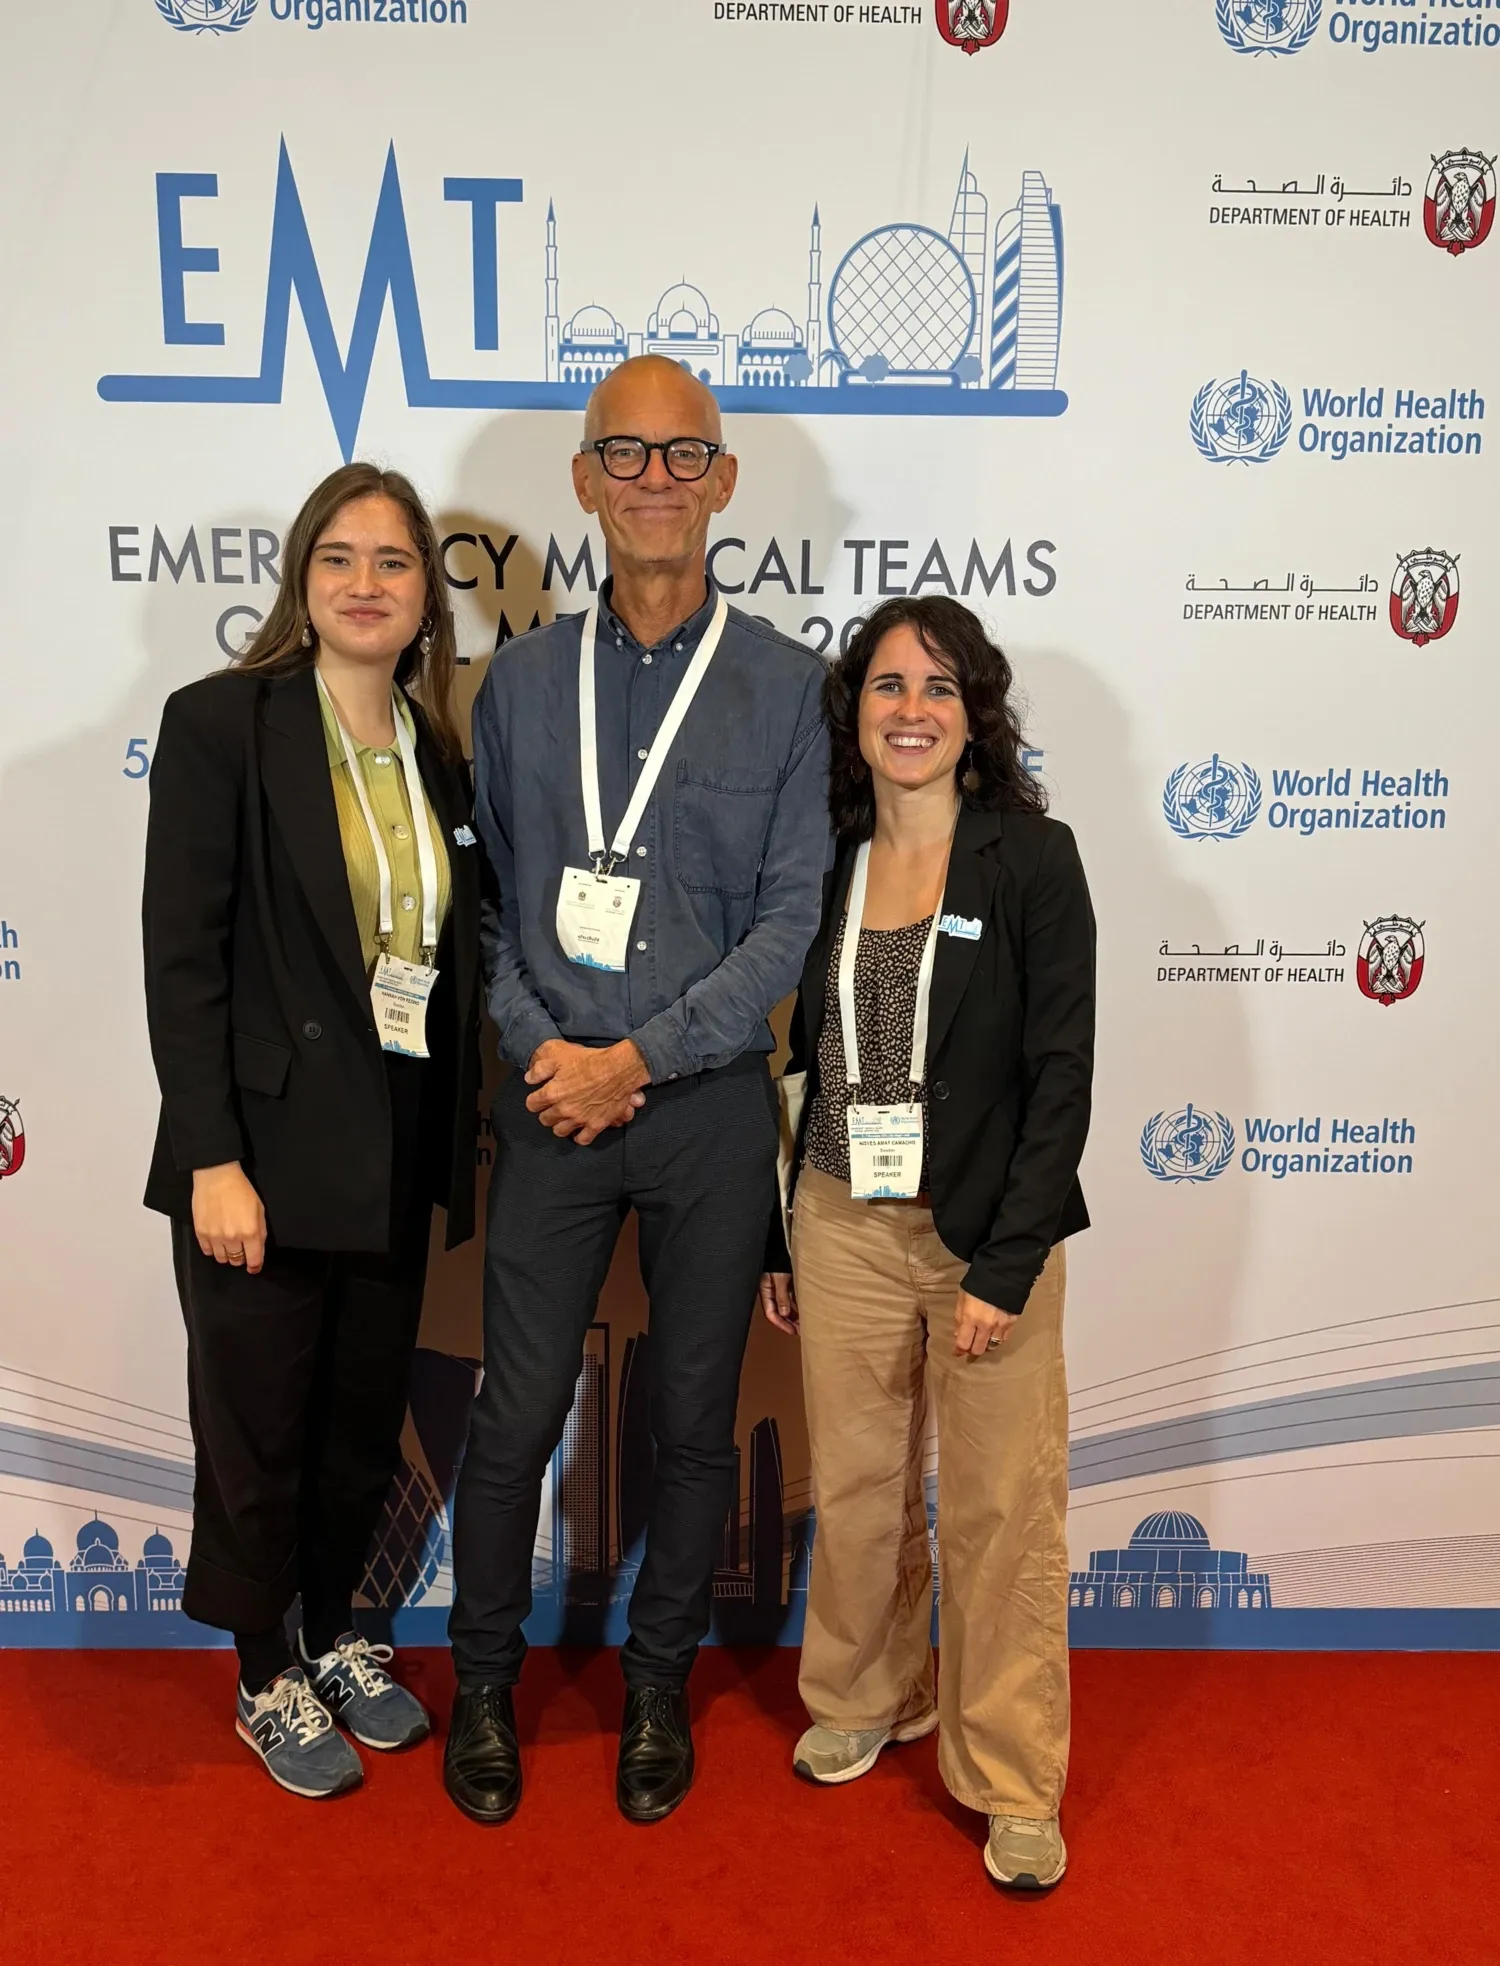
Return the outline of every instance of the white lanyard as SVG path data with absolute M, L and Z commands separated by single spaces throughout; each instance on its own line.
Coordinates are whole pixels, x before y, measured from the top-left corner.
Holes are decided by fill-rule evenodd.
M 582 786 L 590 860 L 595 872 L 608 873 L 626 857 L 672 745 L 715 652 L 727 619 L 728 604 L 721 593 L 713 616 L 670 703 L 646 757 L 613 842 L 606 852 L 599 785 L 594 664 L 598 606 L 588 609 L 582 629 L 579 664 L 579 725 Z
M 849 893 L 838 973 L 838 997 L 848 1085 L 857 1088 L 861 1083 L 855 1000 L 855 967 L 865 902 L 870 844 L 867 840 L 858 849 Z M 909 1079 L 913 1089 L 925 1079 L 931 985 L 942 909 L 939 901 L 926 939 L 917 976 Z
M 401 713 L 400 697 L 392 686 L 392 716 L 408 794 L 418 858 L 422 899 L 422 958 L 430 964 L 438 946 L 438 874 L 426 802 L 411 736 Z M 387 852 L 352 741 L 320 672 L 316 672 L 319 690 L 334 718 L 376 859 L 379 879 L 379 945 L 384 954 L 394 931 L 392 873 Z

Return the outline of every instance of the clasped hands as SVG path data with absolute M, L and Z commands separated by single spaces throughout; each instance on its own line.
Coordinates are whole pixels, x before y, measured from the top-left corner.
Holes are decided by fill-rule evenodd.
M 524 1077 L 527 1084 L 536 1088 L 526 1099 L 527 1109 L 559 1138 L 572 1138 L 577 1145 L 588 1146 L 607 1128 L 627 1124 L 644 1103 L 644 1088 L 650 1081 L 650 1071 L 639 1049 L 629 1038 L 602 1049 L 581 1045 L 559 1038 L 546 1041 L 535 1049 Z
M 1019 1320 L 1019 1314 L 1006 1313 L 960 1288 L 955 1308 L 954 1352 L 959 1357 L 979 1358 L 1003 1343 Z M 792 1276 L 784 1272 L 762 1274 L 759 1289 L 761 1306 L 766 1319 L 779 1330 L 792 1335 L 798 1333 L 799 1319 Z

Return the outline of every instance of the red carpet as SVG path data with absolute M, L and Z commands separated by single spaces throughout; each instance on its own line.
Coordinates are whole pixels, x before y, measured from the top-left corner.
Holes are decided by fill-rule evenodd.
M 469 1826 L 443 1797 L 437 1743 L 390 1760 L 367 1754 L 367 1787 L 334 1805 L 304 1803 L 277 1792 L 231 1732 L 232 1661 L 227 1653 L 0 1653 L 4 1754 L 0 1878 L 4 1961 L 243 1966 L 471 1966 L 785 1966 L 941 1962 L 1239 1966 L 1500 1963 L 1495 1881 L 1499 1811 L 1500 1668 L 1482 1656 L 1077 1654 L 1074 1765 L 1065 1818 L 1072 1870 L 1050 1899 L 1011 1901 L 990 1889 L 980 1870 L 981 1820 L 949 1803 L 936 1778 L 934 1741 L 888 1752 L 870 1777 L 839 1791 L 815 1791 L 790 1777 L 789 1751 L 803 1720 L 795 1696 L 795 1654 L 709 1651 L 695 1676 L 698 1785 L 677 1815 L 650 1830 L 626 1825 L 612 1807 L 612 1759 L 622 1691 L 612 1655 L 533 1653 L 519 1703 L 529 1786 L 519 1817 L 500 1831 Z M 409 1682 L 442 1713 L 452 1690 L 445 1656 L 406 1654 Z

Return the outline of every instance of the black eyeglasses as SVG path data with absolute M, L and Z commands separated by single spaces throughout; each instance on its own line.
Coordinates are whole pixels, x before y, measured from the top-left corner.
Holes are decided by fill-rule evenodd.
M 692 437 L 680 437 L 653 444 L 637 437 L 616 435 L 582 443 L 580 453 L 596 453 L 608 475 L 622 481 L 641 477 L 648 468 L 651 452 L 659 451 L 669 474 L 678 481 L 691 482 L 701 479 L 706 473 L 714 457 L 723 451 L 723 445 Z

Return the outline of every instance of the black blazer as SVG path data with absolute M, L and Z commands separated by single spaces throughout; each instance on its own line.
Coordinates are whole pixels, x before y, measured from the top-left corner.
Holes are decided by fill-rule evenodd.
M 939 933 L 935 955 L 927 1055 L 929 1192 L 937 1230 L 947 1247 L 971 1265 L 963 1285 L 972 1295 L 1007 1312 L 1020 1313 L 1054 1243 L 1089 1225 L 1077 1171 L 1089 1126 L 1094 1033 L 1095 927 L 1086 881 L 1071 830 L 1060 822 L 1032 813 L 983 813 L 961 809 L 940 909 L 983 926 L 977 940 Z M 856 847 L 845 841 L 825 882 L 821 924 L 807 956 L 794 1013 L 787 1071 L 809 1071 L 802 1127 L 818 1087 L 818 1047 L 824 1019 L 830 952 L 850 886 Z M 768 1267 L 790 1268 L 778 1217 L 772 1228 Z
M 384 1252 L 389 1240 L 392 1128 L 389 1096 L 344 859 L 315 679 L 311 668 L 280 678 L 226 670 L 187 686 L 167 698 L 151 771 L 143 907 L 147 1014 L 162 1106 L 145 1205 L 183 1219 L 191 1216 L 192 1169 L 239 1160 L 263 1199 L 271 1233 L 288 1247 Z M 473 818 L 468 769 L 441 756 L 419 706 L 412 704 L 418 763 L 448 853 L 453 899 L 436 962 L 441 973 L 428 1012 L 429 1061 L 421 1165 L 431 1172 L 431 1198 L 446 1207 L 448 1247 L 472 1235 L 478 1084 L 479 848 L 454 838 Z

